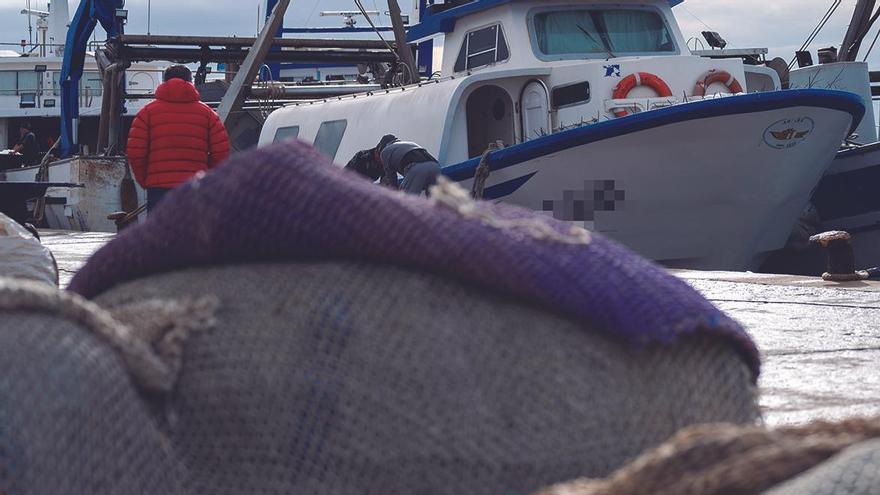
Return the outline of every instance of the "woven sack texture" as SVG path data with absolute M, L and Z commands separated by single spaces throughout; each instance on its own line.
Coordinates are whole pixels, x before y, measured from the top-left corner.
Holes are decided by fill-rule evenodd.
M 861 443 L 848 448 L 836 456 L 790 481 L 768 491 L 766 495 L 873 495 L 880 494 L 880 439 Z
M 529 493 L 540 487 L 581 476 L 604 476 L 645 449 L 663 441 L 683 426 L 711 421 L 752 423 L 758 416 L 750 369 L 730 341 L 701 334 L 635 351 L 622 340 L 612 340 L 573 319 L 441 277 L 392 267 L 348 262 L 313 262 L 241 265 L 187 270 L 144 278 L 118 286 L 95 299 L 110 310 L 145 299 L 212 296 L 219 302 L 214 330 L 192 334 L 184 347 L 182 366 L 174 390 L 151 408 L 186 474 L 185 493 L 279 493 L 361 494 L 366 493 L 472 494 Z
M 170 446 L 137 392 L 122 360 L 101 335 L 113 324 L 111 318 L 96 307 L 74 296 L 64 295 L 47 284 L 0 279 L 0 493 L 7 495 L 78 494 L 181 494 L 179 463 L 173 462 Z
M 344 260 L 388 264 L 457 279 L 470 286 L 538 303 L 559 314 L 575 318 L 586 326 L 637 348 L 656 343 L 670 343 L 689 335 L 702 334 L 730 339 L 748 364 L 756 381 L 760 369 L 757 349 L 740 325 L 709 303 L 684 282 L 608 239 L 531 211 L 485 202 L 472 202 L 456 187 L 439 188 L 430 201 L 381 188 L 337 167 L 305 143 L 290 140 L 261 149 L 240 153 L 213 171 L 171 192 L 145 223 L 127 230 L 95 254 L 70 284 L 72 290 L 91 298 L 118 284 L 153 274 L 197 266 L 271 260 Z

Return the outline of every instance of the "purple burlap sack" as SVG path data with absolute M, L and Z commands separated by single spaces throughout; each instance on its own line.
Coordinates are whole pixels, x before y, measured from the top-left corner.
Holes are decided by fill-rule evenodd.
M 674 343 L 686 336 L 715 336 L 733 344 L 757 380 L 760 365 L 757 349 L 743 328 L 684 283 L 661 268 L 600 235 L 580 233 L 570 225 L 529 211 L 501 205 L 422 199 L 387 190 L 336 167 L 309 146 L 297 141 L 290 141 L 239 154 L 215 170 L 173 191 L 145 223 L 126 231 L 96 253 L 72 281 L 69 289 L 90 299 L 126 281 L 192 267 L 276 260 L 336 260 L 384 264 L 448 277 L 481 290 L 526 301 L 575 320 L 633 348 Z

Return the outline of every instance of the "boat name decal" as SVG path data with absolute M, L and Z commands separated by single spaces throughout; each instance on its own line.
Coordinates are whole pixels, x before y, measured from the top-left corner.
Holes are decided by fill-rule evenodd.
M 590 228 L 595 220 L 595 212 L 606 211 L 620 211 L 626 199 L 626 193 L 620 182 L 613 180 L 586 180 L 583 189 L 575 190 L 562 190 L 562 200 L 544 200 L 542 206 L 543 211 L 551 213 L 555 219 L 566 221 L 583 222 L 585 227 Z
M 789 118 L 780 120 L 774 123 L 767 128 L 764 133 L 764 142 L 773 149 L 790 149 L 805 141 L 814 129 L 815 124 L 812 118 L 806 117 L 800 117 L 798 118 Z
M 606 72 L 604 77 L 621 77 L 620 64 L 614 64 L 612 65 L 605 65 L 603 66 Z

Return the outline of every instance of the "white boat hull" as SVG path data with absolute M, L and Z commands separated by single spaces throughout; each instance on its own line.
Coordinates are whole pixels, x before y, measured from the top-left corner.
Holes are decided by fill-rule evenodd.
M 529 156 L 537 153 L 509 148 L 500 152 L 486 185 L 485 197 L 534 209 L 612 237 L 645 256 L 671 267 L 722 270 L 755 270 L 769 252 L 784 247 L 790 231 L 854 121 L 852 114 L 839 109 L 808 106 L 790 106 L 781 108 L 693 118 L 648 127 L 641 130 L 607 131 L 607 138 L 585 139 L 576 132 L 597 133 L 588 127 L 622 125 L 624 120 L 567 131 L 575 143 L 561 150 L 517 161 L 502 154 Z M 443 170 L 469 189 L 473 179 L 463 177 L 470 164 L 461 164 Z M 767 130 L 783 134 L 788 127 L 796 130 L 790 139 L 775 139 Z M 540 138 L 518 146 L 541 148 Z
M 64 230 L 90 232 L 117 232 L 116 225 L 107 216 L 122 209 L 120 197 L 120 185 L 126 176 L 127 162 L 124 157 L 106 158 L 102 157 L 76 158 L 56 161 L 49 165 L 49 182 L 84 184 L 84 188 L 50 188 L 46 194 L 47 204 L 45 215 L 48 228 Z M 6 170 L 6 180 L 10 182 L 23 182 L 36 180 L 37 167 Z M 138 204 L 145 203 L 145 192 L 137 185 Z

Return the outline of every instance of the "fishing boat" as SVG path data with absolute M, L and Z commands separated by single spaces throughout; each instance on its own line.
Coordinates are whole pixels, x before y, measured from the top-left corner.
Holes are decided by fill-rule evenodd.
M 33 43 L 26 43 L 20 51 L 0 51 L 0 149 L 10 148 L 19 139 L 19 126 L 28 122 L 37 138 L 41 154 L 48 153 L 61 133 L 61 79 L 68 25 L 70 21 L 68 1 L 63 0 L 48 2 L 27 2 L 30 7 L 21 12 L 29 17 L 36 19 L 37 35 Z M 21 167 L 15 156 L 6 154 L 4 162 L 6 170 L 0 172 L 7 182 L 30 183 L 40 174 L 43 182 L 85 184 L 86 188 L 51 187 L 46 193 L 44 214 L 45 226 L 57 229 L 92 231 L 115 231 L 115 223 L 107 219 L 108 214 L 120 209 L 120 184 L 128 175 L 125 159 L 62 160 L 52 161 L 41 173 L 40 166 Z M 84 53 L 84 73 L 76 96 L 80 110 L 76 129 L 82 143 L 88 143 L 80 150 L 85 157 L 98 152 L 94 145 L 98 139 L 99 121 L 103 100 L 103 80 L 93 52 Z M 125 101 L 124 125 L 128 126 L 136 113 L 150 100 L 136 98 L 152 94 L 161 82 L 164 64 L 133 63 L 128 71 L 124 82 L 126 93 L 133 98 Z M 144 191 L 135 186 L 138 204 L 144 202 Z
M 444 165 L 443 174 L 470 189 L 479 160 L 489 144 L 501 141 L 504 147 L 487 155 L 490 171 L 483 198 L 524 206 L 608 235 L 645 256 L 675 268 L 743 270 L 756 268 L 768 253 L 783 246 L 795 221 L 841 145 L 865 112 L 862 100 L 848 92 L 821 89 L 781 90 L 779 74 L 764 66 L 748 66 L 738 59 L 712 60 L 691 55 L 671 8 L 682 0 L 625 0 L 610 4 L 596 1 L 478 0 L 430 6 L 417 1 L 418 22 L 408 29 L 407 41 L 420 47 L 442 37 L 444 49 L 439 74 L 415 84 L 347 96 L 295 103 L 272 113 L 263 126 L 260 145 L 294 137 L 307 141 L 341 165 L 358 151 L 373 147 L 387 132 L 422 145 Z
M 833 2 L 811 35 L 804 43 L 790 65 L 797 59 L 798 67 L 784 75 L 785 86 L 793 90 L 809 88 L 849 91 L 864 102 L 866 112 L 837 153 L 833 162 L 813 193 L 811 202 L 797 223 L 786 248 L 776 253 L 761 267 L 762 271 L 815 275 L 826 269 L 825 253 L 817 246 L 812 246 L 807 242 L 810 236 L 823 231 L 844 230 L 851 234 L 856 267 L 864 268 L 880 266 L 880 198 L 876 191 L 876 185 L 880 179 L 880 147 L 873 101 L 874 95 L 880 95 L 880 88 L 871 86 L 880 81 L 880 72 L 870 72 L 866 61 L 875 43 L 863 50 L 863 42 L 880 16 L 875 0 L 857 0 L 851 22 L 839 48 L 833 46 L 819 49 L 816 65 L 809 46 L 841 3 Z

